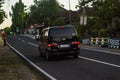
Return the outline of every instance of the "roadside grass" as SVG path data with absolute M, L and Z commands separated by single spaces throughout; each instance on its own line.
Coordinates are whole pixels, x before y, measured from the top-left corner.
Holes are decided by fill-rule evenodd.
M 16 54 L 8 47 L 7 46 L 3 47 L 1 43 L 1 39 L 0 41 L 0 80 L 44 80 L 43 76 L 39 73 L 33 69 L 27 64 L 25 64 L 27 63 L 23 60 Z

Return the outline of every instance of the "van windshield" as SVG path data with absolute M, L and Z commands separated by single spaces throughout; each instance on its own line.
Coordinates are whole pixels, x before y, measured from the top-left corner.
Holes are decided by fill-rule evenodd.
M 76 33 L 74 27 L 64 27 L 62 28 L 58 27 L 56 28 L 51 28 L 50 31 L 50 35 L 52 38 L 56 38 L 67 37 L 71 37 L 76 35 Z

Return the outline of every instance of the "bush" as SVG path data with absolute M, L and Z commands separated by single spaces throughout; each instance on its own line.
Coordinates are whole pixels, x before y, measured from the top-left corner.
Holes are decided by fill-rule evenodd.
M 11 28 L 9 27 L 7 27 L 3 30 L 5 31 L 7 35 L 9 35 L 11 31 Z
M 63 19 L 59 18 L 57 19 L 53 22 L 53 25 L 64 25 L 65 23 L 65 21 Z

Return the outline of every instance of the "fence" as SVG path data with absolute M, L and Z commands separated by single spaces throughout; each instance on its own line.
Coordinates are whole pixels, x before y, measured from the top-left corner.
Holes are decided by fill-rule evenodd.
M 96 38 L 91 37 L 90 39 L 84 39 L 82 40 L 82 44 L 87 45 L 93 45 L 97 46 L 104 47 L 116 48 L 120 48 L 120 39 L 118 38 L 103 38 L 105 37 L 100 38 L 96 37 Z

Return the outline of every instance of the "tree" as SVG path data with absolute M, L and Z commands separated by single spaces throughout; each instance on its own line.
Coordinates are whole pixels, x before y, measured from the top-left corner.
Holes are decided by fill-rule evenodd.
M 76 5 L 76 8 L 79 8 L 80 13 L 78 18 L 80 19 L 80 16 L 87 16 L 87 25 L 81 25 L 80 25 L 80 21 L 78 24 L 81 26 L 79 26 L 77 27 L 78 31 L 79 33 L 80 31 L 80 35 L 78 35 L 82 37 L 81 38 L 83 37 L 86 38 L 89 36 L 87 34 L 91 32 L 92 26 L 91 26 L 93 22 L 93 20 L 88 18 L 91 17 L 87 15 L 87 10 L 92 2 L 94 0 L 78 0 L 78 5 Z
M 92 23 L 94 22 L 94 24 L 87 28 L 92 28 L 92 31 L 91 32 L 96 34 L 98 34 L 96 35 L 100 37 L 102 33 L 112 32 L 114 31 L 115 33 L 114 29 L 120 29 L 119 24 L 120 26 L 120 14 L 119 16 L 120 10 L 120 0 L 77 0 L 79 1 L 79 5 L 76 6 L 79 7 L 81 11 L 85 12 L 82 10 L 84 10 L 88 7 L 89 3 L 91 3 L 93 8 L 94 8 L 94 12 L 95 10 L 93 17 L 92 15 L 93 19 L 92 21 L 94 21 L 89 23 Z M 90 24 L 87 25 L 90 26 Z M 89 18 L 88 19 L 89 21 Z
M 2 23 L 7 16 L 6 15 L 4 10 L 2 9 L 1 8 L 2 8 L 2 4 L 4 4 L 4 0 L 0 0 L 0 24 Z
M 108 29 L 110 33 L 111 32 L 114 31 L 113 28 L 118 28 L 116 27 L 120 24 L 116 24 L 119 23 L 120 17 L 119 12 L 120 14 L 120 1 L 118 0 L 100 0 L 98 1 L 94 1 L 93 4 L 94 9 L 95 7 L 96 13 L 95 15 L 96 17 L 95 21 L 96 19 L 96 24 L 100 27 L 98 28 L 107 29 L 106 32 Z M 114 23 L 116 25 L 113 25 L 113 21 Z M 111 30 L 112 28 L 112 31 Z
M 83 13 L 84 15 L 86 11 L 86 8 L 88 8 L 89 4 L 94 0 L 78 0 L 78 5 L 76 5 L 76 8 L 79 8 Z
M 22 4 L 22 0 L 18 0 L 20 1 L 16 3 L 15 6 L 12 6 L 12 13 L 9 14 L 12 16 L 12 31 L 14 32 L 18 32 L 24 28 L 25 26 L 25 19 L 26 15 L 25 10 L 25 6 L 23 2 Z
M 59 4 L 56 0 L 34 0 L 35 5 L 34 3 L 34 5 L 30 7 L 30 19 L 32 22 L 33 23 L 39 23 L 37 24 L 44 22 L 47 24 L 51 24 L 55 22 L 54 21 L 58 18 L 60 13 Z

